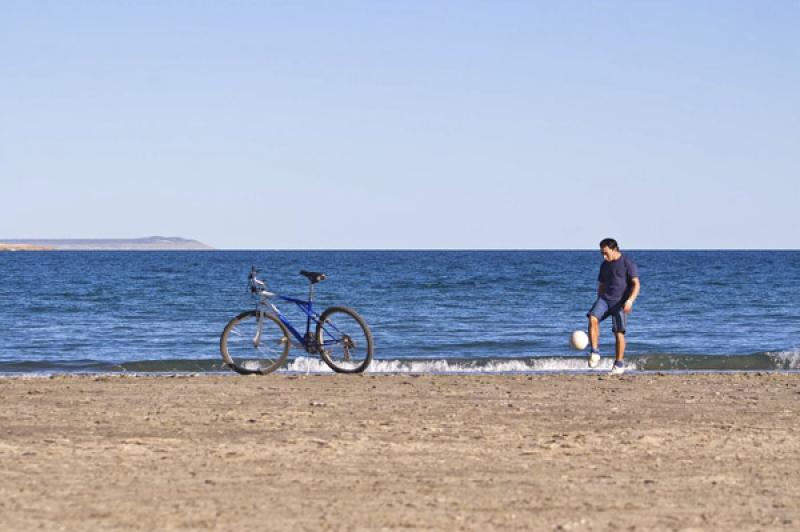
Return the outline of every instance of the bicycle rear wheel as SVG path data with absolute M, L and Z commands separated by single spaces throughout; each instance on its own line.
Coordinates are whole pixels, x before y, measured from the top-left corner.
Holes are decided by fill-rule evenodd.
M 373 342 L 371 332 L 363 319 L 352 309 L 345 307 L 330 307 L 323 312 L 317 325 L 315 336 L 320 355 L 324 362 L 336 372 L 345 373 L 361 373 L 367 368 L 373 358 Z
M 267 314 L 262 314 L 263 319 L 259 320 L 259 311 L 248 311 L 238 315 L 228 323 L 222 333 L 220 340 L 220 349 L 224 362 L 232 369 L 242 374 L 266 374 L 276 370 L 286 361 L 290 347 L 288 333 L 284 325 L 274 316 Z

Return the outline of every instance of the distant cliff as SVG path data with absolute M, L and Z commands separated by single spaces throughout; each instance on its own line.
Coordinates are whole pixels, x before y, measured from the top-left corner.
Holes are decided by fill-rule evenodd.
M 208 250 L 215 249 L 199 241 L 176 237 L 169 237 L 153 236 L 144 238 L 128 239 L 5 239 L 0 238 L 0 250 L 116 250 Z
M 46 251 L 53 250 L 53 248 L 46 247 L 20 243 L 12 244 L 0 242 L 0 251 Z

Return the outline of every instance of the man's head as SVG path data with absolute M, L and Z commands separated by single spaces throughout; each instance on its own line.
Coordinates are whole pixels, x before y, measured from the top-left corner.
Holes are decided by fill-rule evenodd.
M 618 259 L 620 254 L 618 244 L 616 240 L 612 238 L 605 238 L 600 242 L 599 246 L 604 259 L 604 260 L 609 262 Z

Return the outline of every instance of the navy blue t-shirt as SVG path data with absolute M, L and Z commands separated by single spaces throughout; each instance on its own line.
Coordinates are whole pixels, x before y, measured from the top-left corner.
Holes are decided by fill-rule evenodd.
M 628 297 L 632 289 L 631 279 L 635 277 L 639 277 L 638 268 L 634 261 L 623 254 L 619 259 L 609 262 L 605 261 L 601 264 L 598 281 L 604 284 L 604 291 L 600 296 L 610 302 L 616 302 Z

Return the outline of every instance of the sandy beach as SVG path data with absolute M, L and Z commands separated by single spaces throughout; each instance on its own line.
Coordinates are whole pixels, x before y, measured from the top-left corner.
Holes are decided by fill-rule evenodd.
M 206 529 L 231 530 L 607 530 L 797 530 L 800 526 L 800 441 L 796 424 L 800 410 L 800 375 L 740 373 L 679 375 L 633 374 L 618 378 L 590 375 L 412 376 L 408 375 L 217 377 L 60 376 L 49 378 L 0 378 L 3 403 L 0 445 L 0 530 L 97 530 Z

